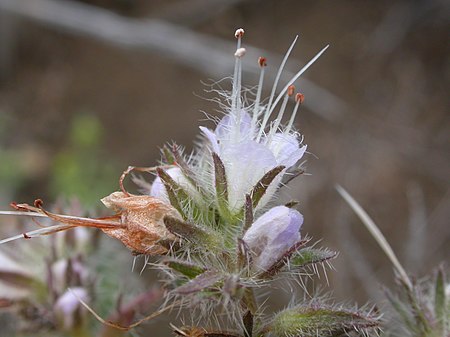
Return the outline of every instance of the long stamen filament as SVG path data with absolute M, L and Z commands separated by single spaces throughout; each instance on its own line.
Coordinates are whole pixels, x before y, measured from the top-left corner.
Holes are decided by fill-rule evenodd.
M 285 130 L 285 134 L 286 133 L 290 132 L 294 123 L 295 118 L 300 105 L 303 103 L 304 99 L 304 95 L 300 93 L 297 93 L 295 99 L 296 103 L 294 107 L 293 112 L 290 119 L 288 124 Z
M 258 141 L 260 140 L 269 119 L 271 112 L 274 109 L 271 109 L 272 103 L 275 93 L 280 77 L 288 58 L 298 39 L 297 35 L 294 40 L 284 57 L 277 74 L 275 80 L 266 110 L 257 138 L 257 142 Z
M 308 62 L 302 69 L 298 72 L 294 76 L 286 85 L 280 93 L 272 106 L 267 114 L 269 116 L 273 111 L 276 106 L 290 86 L 312 65 L 324 52 L 328 49 L 329 45 L 327 45 Z
M 257 120 L 259 116 L 260 111 L 261 93 L 262 95 L 263 82 L 265 71 L 265 67 L 267 66 L 266 59 L 267 58 L 261 57 L 258 60 L 259 65 L 261 70 L 259 80 L 256 98 L 255 101 L 252 116 L 252 129 L 253 131 L 256 127 Z
M 235 36 L 237 39 L 237 45 L 235 55 L 235 64 L 233 80 L 232 97 L 231 111 L 234 112 L 235 124 L 235 139 L 238 140 L 240 135 L 241 113 L 241 89 L 242 67 L 242 63 L 241 59 L 245 54 L 245 49 L 241 47 L 241 40 L 244 33 L 244 29 L 239 29 L 235 31 Z
M 289 97 L 293 95 L 294 94 L 295 86 L 291 85 L 283 100 L 282 105 L 278 114 L 278 115 L 270 129 L 269 134 L 267 138 L 266 143 L 270 143 L 274 134 L 276 133 L 283 117 L 287 104 Z

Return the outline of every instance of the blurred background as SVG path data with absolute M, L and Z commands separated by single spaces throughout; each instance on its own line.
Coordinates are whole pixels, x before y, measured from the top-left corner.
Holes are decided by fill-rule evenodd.
M 408 271 L 420 277 L 450 257 L 450 194 L 449 190 L 450 152 L 449 76 L 450 72 L 449 16 L 450 2 L 442 0 L 402 1 L 194 0 L 95 0 L 77 1 L 55 0 L 0 0 L 0 209 L 8 209 L 10 200 L 30 203 L 38 196 L 49 203 L 61 197 L 77 197 L 89 212 L 101 209 L 100 198 L 118 188 L 118 178 L 127 165 L 154 166 L 160 158 L 159 147 L 172 140 L 191 150 L 200 124 L 212 127 L 203 114 L 219 115 L 204 82 L 210 83 L 232 75 L 235 47 L 234 30 L 245 27 L 244 45 L 247 49 L 244 68 L 244 84 L 254 86 L 257 82 L 257 56 L 268 57 L 268 71 L 273 78 L 283 55 L 296 35 L 300 37 L 289 61 L 283 83 L 325 45 L 330 44 L 330 49 L 294 84 L 306 97 L 296 122 L 308 145 L 307 175 L 299 177 L 283 193 L 283 198 L 300 200 L 299 210 L 306 216 L 303 231 L 340 254 L 334 265 L 338 271 L 327 272 L 331 283 L 324 290 L 332 290 L 336 299 L 361 303 L 379 301 L 382 297 L 381 284 L 391 285 L 393 281 L 392 267 L 373 240 L 334 189 L 335 184 L 341 184 L 361 203 L 384 233 Z M 2 237 L 9 235 L 6 224 L 1 224 Z M 272 86 L 269 79 L 265 88 L 267 95 Z

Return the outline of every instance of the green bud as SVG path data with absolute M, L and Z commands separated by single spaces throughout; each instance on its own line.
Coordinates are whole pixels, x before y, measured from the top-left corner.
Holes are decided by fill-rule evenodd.
M 263 330 L 270 331 L 274 336 L 299 337 L 305 337 L 314 336 L 329 337 L 340 336 L 352 331 L 359 331 L 377 327 L 378 323 L 376 319 L 363 314 L 342 309 L 337 309 L 329 307 L 314 305 L 316 306 L 302 306 L 285 310 L 276 315 L 271 324 Z
M 319 249 L 307 247 L 300 250 L 292 256 L 291 261 L 290 259 L 291 264 L 291 268 L 299 268 L 307 266 L 313 264 L 324 262 L 331 259 L 335 258 L 338 254 L 336 252 L 325 249 Z

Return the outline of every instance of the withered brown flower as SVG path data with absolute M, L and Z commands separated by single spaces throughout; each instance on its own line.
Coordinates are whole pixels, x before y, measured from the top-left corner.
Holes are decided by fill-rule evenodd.
M 101 200 L 105 206 L 115 211 L 116 215 L 99 218 L 87 218 L 53 213 L 44 209 L 42 200 L 37 199 L 33 206 L 26 204 L 10 204 L 17 210 L 16 214 L 26 215 L 34 217 L 46 217 L 60 223 L 59 225 L 44 226 L 40 229 L 24 233 L 0 241 L 0 244 L 22 238 L 28 239 L 39 236 L 47 235 L 81 226 L 98 228 L 111 237 L 119 240 L 135 254 L 157 255 L 167 253 L 171 245 L 177 241 L 177 237 L 168 231 L 164 224 L 164 217 L 168 216 L 172 218 L 182 219 L 177 210 L 170 205 L 156 198 L 145 195 L 133 195 L 123 192 L 114 192 Z
M 171 205 L 167 204 L 156 198 L 144 195 L 132 195 L 121 192 L 115 192 L 101 200 L 105 206 L 115 211 L 120 218 L 120 222 L 123 226 L 116 228 L 102 228 L 103 232 L 110 236 L 119 240 L 126 246 L 135 253 L 151 255 L 163 254 L 168 251 L 167 245 L 176 240 L 176 237 L 167 230 L 164 224 L 163 220 L 165 216 L 180 218 L 179 213 Z

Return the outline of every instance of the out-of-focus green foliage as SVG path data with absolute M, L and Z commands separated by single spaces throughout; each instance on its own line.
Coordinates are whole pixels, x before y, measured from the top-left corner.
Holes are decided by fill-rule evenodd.
M 90 207 L 98 203 L 101 198 L 109 194 L 117 182 L 119 169 L 117 169 L 113 157 L 101 151 L 101 144 L 103 136 L 103 128 L 99 121 L 95 116 L 88 114 L 80 114 L 73 119 L 69 137 L 69 143 L 66 149 L 60 152 L 54 159 L 50 185 L 50 190 L 54 196 L 61 196 L 61 192 L 67 197 L 77 197 L 85 206 Z
M 23 169 L 23 166 L 19 164 L 21 160 L 21 154 L 7 149 L 0 146 L 0 171 L 1 191 L 5 191 L 9 192 L 21 187 L 24 181 L 24 177 L 25 173 Z M 0 117 L 0 140 L 3 145 L 5 139 L 8 135 L 8 122 L 7 115 L 1 112 Z

